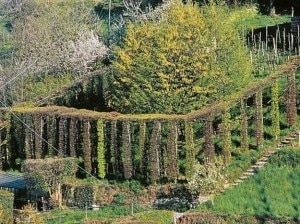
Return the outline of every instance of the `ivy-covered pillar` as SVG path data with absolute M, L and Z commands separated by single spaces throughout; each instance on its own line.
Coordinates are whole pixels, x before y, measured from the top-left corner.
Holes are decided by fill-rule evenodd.
M 214 138 L 213 125 L 213 121 L 212 114 L 210 114 L 206 117 L 205 124 L 204 136 L 205 140 L 204 146 L 205 160 L 205 164 L 207 165 L 213 163 L 215 158 L 215 153 Z
M 83 123 L 83 157 L 85 170 L 90 173 L 92 173 L 92 166 L 91 149 L 91 145 L 90 132 L 90 128 L 91 126 L 90 121 L 86 120 L 84 120 Z
M 4 169 L 5 157 L 5 141 L 4 137 L 6 132 L 6 127 L 5 123 L 7 122 L 4 118 L 4 116 L 3 111 L 0 111 L 0 121 L 2 125 L 1 124 L 0 131 L 0 171 Z
M 232 144 L 231 137 L 231 129 L 230 120 L 231 116 L 229 111 L 227 109 L 222 116 L 222 122 L 221 127 L 223 147 L 224 164 L 227 165 L 229 165 L 231 160 L 231 148 Z
M 67 155 L 67 127 L 66 129 L 67 123 L 67 119 L 64 117 L 60 117 L 58 121 L 59 122 L 58 129 L 58 149 L 59 157 L 66 157 Z
M 119 174 L 119 151 L 117 145 L 117 122 L 116 120 L 112 120 L 111 123 L 111 127 L 110 144 L 110 161 L 112 165 L 113 173 L 116 176 L 120 175 Z
M 11 158 L 11 156 L 10 151 L 8 145 L 10 141 L 10 137 L 11 121 L 11 116 L 9 112 L 7 111 L 1 111 L 1 122 L 3 126 L 1 127 L 0 136 L 1 142 L 0 146 L 1 156 L 1 165 L 2 169 L 10 168 L 8 166 L 10 162 Z
M 42 138 L 43 134 L 43 119 L 41 115 L 42 114 L 36 113 L 34 119 L 34 129 L 35 133 L 34 138 L 34 147 L 35 145 L 34 155 L 35 159 L 41 159 L 43 154 L 43 142 Z
M 279 101 L 279 92 L 278 81 L 277 79 L 271 87 L 271 109 L 270 113 L 272 128 L 271 133 L 275 138 L 277 140 L 280 134 L 280 120 Z
M 155 119 L 153 129 L 151 134 L 150 143 L 149 156 L 150 176 L 150 181 L 156 183 L 160 178 L 160 168 L 159 163 L 160 165 L 159 158 L 159 154 L 161 135 L 161 125 L 160 121 L 156 120 Z
M 295 72 L 292 72 L 294 73 L 288 75 L 288 87 L 286 97 L 286 103 L 287 121 L 288 125 L 291 126 L 295 125 L 297 120 L 297 115 L 296 94 L 296 87 Z
M 76 157 L 77 153 L 76 154 L 77 150 L 78 136 L 77 122 L 75 118 L 70 118 L 69 122 L 69 126 L 70 128 L 68 129 L 69 141 L 70 157 Z
M 241 151 L 244 152 L 248 151 L 249 149 L 248 129 L 248 117 L 246 111 L 246 102 L 242 99 L 241 98 L 240 105 L 241 123 L 240 129 L 241 147 Z
M 33 122 L 32 116 L 31 114 L 27 114 L 25 117 L 25 123 L 27 124 L 24 129 L 25 131 L 25 140 L 24 138 L 25 144 L 24 143 L 25 151 L 25 155 L 26 159 L 33 159 L 34 157 L 34 148 L 33 150 L 34 139 L 32 130 L 29 130 L 33 128 L 32 126 Z
M 255 106 L 256 110 L 255 117 L 255 131 L 256 145 L 258 148 L 263 146 L 264 142 L 264 135 L 263 116 L 263 109 L 262 94 L 262 90 L 259 90 L 255 95 Z
M 126 120 L 122 122 L 122 158 L 124 171 L 124 175 L 125 179 L 129 179 L 132 177 L 133 173 L 133 158 L 131 146 L 131 135 L 130 122 Z
M 104 123 L 103 119 L 98 119 L 97 124 L 97 135 L 98 139 L 97 144 L 97 162 L 98 176 L 103 179 L 105 177 L 106 173 L 106 166 L 105 153 L 104 134 Z
M 4 155 L 3 151 L 2 147 L 3 149 L 2 144 L 3 144 L 2 137 L 2 133 L 3 127 L 0 131 L 0 171 L 4 170 L 3 169 L 3 164 L 4 160 L 3 159 L 5 155 Z
M 58 152 L 56 151 L 57 147 L 57 120 L 55 116 L 48 116 L 47 119 L 47 129 L 48 141 L 50 144 L 49 148 L 48 149 L 48 153 L 50 157 L 52 157 L 56 156 Z
M 186 179 L 190 180 L 193 174 L 194 174 L 195 158 L 195 153 L 194 136 L 193 125 L 192 121 L 185 120 L 185 124 L 184 122 L 185 128 L 185 139 L 186 157 L 186 162 L 185 171 Z
M 178 145 L 177 141 L 178 137 L 178 130 L 177 123 L 175 120 L 171 120 L 168 124 L 168 128 L 167 145 L 167 162 L 166 171 L 168 179 L 171 180 L 177 181 L 178 171 Z
M 140 172 L 143 176 L 146 175 L 147 163 L 146 161 L 148 160 L 147 155 L 147 153 L 145 151 L 146 133 L 146 122 L 142 120 L 140 121 L 139 122 L 139 145 L 140 163 Z

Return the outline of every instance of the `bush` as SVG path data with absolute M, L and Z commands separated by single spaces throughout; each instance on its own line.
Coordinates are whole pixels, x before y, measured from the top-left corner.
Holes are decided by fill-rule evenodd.
M 91 207 L 93 203 L 93 187 L 90 185 L 85 185 L 81 186 L 77 186 L 74 191 L 74 197 L 75 205 L 80 208 Z
M 44 219 L 42 215 L 38 213 L 37 212 L 35 207 L 31 204 L 28 204 L 24 206 L 23 205 L 22 210 L 18 211 L 18 214 L 16 218 L 15 217 L 15 221 L 17 224 L 30 223 L 43 223 Z
M 205 166 L 198 164 L 195 167 L 195 169 L 194 174 L 191 179 L 188 183 L 187 187 L 192 195 L 196 198 L 200 195 L 207 195 L 212 194 L 219 190 L 223 187 L 223 185 L 225 182 L 225 176 L 221 174 L 221 171 L 222 167 L 214 166 L 216 165 Z
M 64 184 L 62 187 L 62 191 L 63 199 L 66 203 L 67 206 L 75 206 L 79 208 L 83 209 L 87 207 L 90 208 L 94 202 L 94 189 L 92 185 L 88 184 L 79 184 L 77 183 L 76 185 L 68 184 Z
M 300 166 L 300 150 L 289 149 L 285 149 L 283 150 L 278 151 L 269 159 L 269 163 L 273 165 L 279 166 L 287 166 L 296 167 Z
M 0 191 L 0 223 L 3 224 L 9 224 L 13 223 L 13 205 L 14 197 L 13 193 L 7 191 L 1 190 Z

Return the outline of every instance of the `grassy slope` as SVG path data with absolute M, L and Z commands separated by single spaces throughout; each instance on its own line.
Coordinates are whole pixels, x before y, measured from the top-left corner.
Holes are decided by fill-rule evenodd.
M 196 210 L 200 211 L 210 211 L 219 214 L 227 214 L 231 215 L 236 214 L 240 214 L 254 216 L 275 217 L 279 218 L 284 217 L 290 217 L 300 219 L 300 162 L 300 148 L 296 151 L 291 150 L 287 151 L 282 150 L 277 153 L 271 158 L 271 162 L 263 169 L 240 185 L 228 190 L 223 194 L 216 197 L 213 202 L 209 202 L 202 205 Z
M 240 21 L 241 23 L 237 26 L 246 27 L 249 29 L 254 29 L 267 26 L 272 26 L 291 22 L 291 17 L 288 15 L 282 15 L 270 16 L 258 14 L 253 18 Z

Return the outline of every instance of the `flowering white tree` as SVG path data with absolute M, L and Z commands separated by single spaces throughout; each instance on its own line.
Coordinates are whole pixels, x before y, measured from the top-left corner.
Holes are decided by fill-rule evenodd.
M 56 75 L 60 75 L 66 72 L 74 74 L 82 74 L 88 71 L 92 62 L 106 55 L 107 50 L 96 31 L 93 30 L 95 26 L 95 17 L 92 16 L 87 8 L 70 6 L 61 6 L 53 4 L 51 5 L 39 6 L 35 12 L 22 19 L 18 19 L 14 21 L 13 28 L 14 43 L 17 49 L 17 56 L 28 64 L 35 62 L 34 73 L 46 73 Z
M 77 39 L 73 41 L 70 42 L 69 49 L 68 51 L 70 52 L 69 58 L 69 62 L 72 69 L 73 70 L 80 73 L 88 71 L 91 67 L 91 63 L 93 63 L 97 58 L 102 57 L 107 53 L 108 49 L 99 38 L 95 33 L 93 30 L 88 30 L 86 31 L 81 31 L 78 35 Z

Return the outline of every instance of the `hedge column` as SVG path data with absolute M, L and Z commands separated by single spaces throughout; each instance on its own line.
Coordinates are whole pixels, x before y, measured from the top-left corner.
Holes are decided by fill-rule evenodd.
M 128 121 L 123 121 L 122 126 L 122 158 L 123 162 L 124 174 L 125 179 L 129 179 L 132 177 L 133 173 L 132 151 L 131 148 L 131 137 L 130 122 Z
M 212 114 L 208 115 L 206 120 L 205 121 L 205 129 L 204 133 L 205 141 L 205 164 L 210 164 L 214 161 L 215 155 L 214 137 L 213 129 Z
M 40 159 L 42 158 L 43 150 L 43 143 L 42 139 L 43 135 L 43 119 L 41 115 L 40 114 L 36 114 L 35 116 L 34 127 L 35 133 L 34 137 L 35 145 L 35 157 L 36 159 Z
M 91 154 L 91 148 L 90 131 L 90 126 L 91 126 L 89 121 L 85 120 L 84 122 L 83 120 L 83 144 L 84 142 L 83 149 L 84 147 L 83 156 L 85 169 L 90 173 L 92 173 L 92 166 L 91 161 L 92 163 Z
M 154 121 L 154 124 L 153 129 L 151 134 L 150 145 L 150 149 L 149 153 L 150 177 L 151 181 L 155 183 L 156 182 L 160 179 L 160 165 L 159 167 L 160 161 L 159 154 L 161 135 L 161 125 L 160 121 Z
M 288 88 L 286 97 L 286 101 L 287 105 L 286 104 L 287 116 L 287 122 L 289 126 L 292 126 L 296 124 L 297 117 L 297 113 L 296 96 L 296 88 L 295 73 L 291 73 L 293 74 L 288 75 Z
M 272 99 L 271 104 L 271 111 L 270 113 L 272 125 L 272 134 L 275 138 L 277 140 L 280 134 L 280 120 L 279 101 L 279 91 L 278 83 L 277 79 L 273 85 L 272 84 L 271 91 L 271 95 Z
M 223 115 L 222 116 L 222 134 L 223 146 L 224 164 L 227 165 L 230 163 L 231 159 L 231 133 L 230 122 L 230 118 L 231 116 L 229 111 L 225 111 Z
M 178 136 L 177 124 L 175 120 L 174 122 L 173 120 L 168 123 L 168 127 L 169 131 L 167 138 L 167 173 L 166 171 L 168 179 L 177 181 L 178 171 L 178 156 L 177 158 L 178 152 L 178 146 L 177 142 Z
M 141 174 L 146 176 L 147 162 L 146 163 L 147 159 L 148 161 L 147 154 L 145 151 L 146 133 L 146 125 L 145 121 L 140 121 L 139 124 L 139 145 L 140 163 L 140 172 Z
M 263 146 L 264 137 L 263 120 L 263 111 L 262 96 L 262 92 L 260 89 L 255 95 L 255 104 L 256 110 L 255 125 L 255 129 L 256 145 L 258 148 Z
M 97 144 L 97 161 L 98 175 L 100 178 L 104 178 L 106 174 L 106 166 L 105 153 L 104 134 L 104 124 L 103 119 L 98 119 L 97 124 L 97 135 L 98 139 Z
M 248 129 L 248 119 L 246 111 L 246 104 L 244 100 L 242 98 L 241 103 L 240 109 L 241 119 L 240 135 L 241 139 L 241 151 L 244 152 L 248 151 L 249 149 Z
M 187 179 L 190 179 L 192 176 L 194 172 L 195 160 L 195 149 L 194 140 L 193 123 L 190 121 L 186 120 L 185 123 L 185 138 L 186 156 L 186 161 L 185 174 Z

